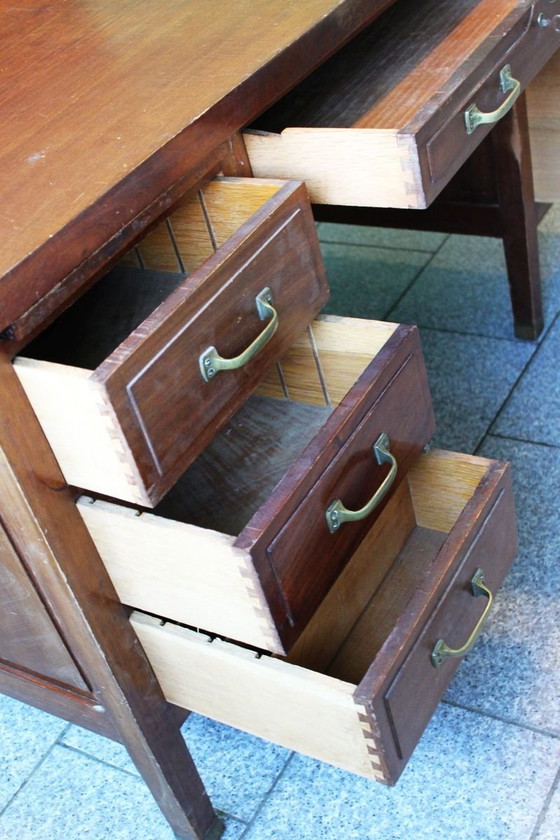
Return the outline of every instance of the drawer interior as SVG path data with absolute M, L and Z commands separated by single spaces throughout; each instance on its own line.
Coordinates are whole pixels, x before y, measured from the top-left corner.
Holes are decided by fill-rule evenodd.
M 25 359 L 83 369 L 92 374 L 168 297 L 271 198 L 278 192 L 282 183 L 271 180 L 248 182 L 215 180 L 177 206 L 167 219 L 150 232 L 115 268 L 102 278 L 48 328 L 26 347 L 17 360 L 17 366 L 25 366 Z
M 481 111 L 494 112 L 506 98 L 500 87 L 499 72 L 511 60 L 514 73 L 524 86 L 555 49 L 554 38 L 536 26 L 532 8 L 515 0 L 488 3 L 484 0 L 399 0 L 350 43 L 246 129 L 245 141 L 255 175 L 305 179 L 312 202 L 339 205 L 416 208 L 427 207 L 491 128 L 481 124 L 471 134 L 466 131 L 465 112 L 474 102 Z
M 13 363 L 69 484 L 148 507 L 155 504 L 254 388 L 266 372 L 314 318 L 329 294 L 305 189 L 300 184 L 254 179 L 216 179 L 180 203 L 165 221 L 145 237 L 123 263 L 103 278 L 15 358 Z M 201 354 L 213 348 L 226 359 L 235 358 L 265 333 L 266 341 L 239 367 L 220 374 L 209 384 L 201 374 Z M 270 307 L 259 310 L 259 294 L 269 293 Z
M 498 548 L 498 556 L 485 559 L 497 568 L 485 568 L 493 584 L 498 586 L 513 555 L 515 527 L 511 536 L 511 491 L 503 491 L 504 467 L 480 458 L 436 451 L 420 457 L 350 561 L 288 657 L 275 657 L 135 611 L 130 617 L 169 701 L 360 774 L 388 782 L 394 781 L 408 759 L 410 745 L 400 730 L 408 722 L 395 718 L 396 735 L 387 723 L 386 701 L 396 674 L 406 671 L 403 661 L 416 642 L 457 568 L 479 560 L 463 543 L 481 542 L 480 551 L 485 557 L 487 548 Z M 430 666 L 428 653 L 426 670 L 428 683 L 417 698 L 418 716 L 411 724 L 414 739 L 419 737 L 458 664 L 438 671 Z M 400 756 L 394 742 L 400 737 L 407 748 Z M 468 598 L 461 583 L 458 599 Z
M 317 320 L 266 378 L 253 398 L 237 413 L 153 510 L 131 509 L 104 499 L 83 496 L 78 505 L 123 603 L 199 626 L 215 629 L 234 638 L 274 650 L 284 650 L 277 637 L 263 585 L 255 573 L 250 545 L 257 539 L 259 517 L 272 527 L 293 493 L 296 498 L 310 465 L 300 465 L 301 452 L 317 438 L 315 459 L 322 453 L 321 434 L 333 412 L 399 328 L 394 324 L 325 316 Z

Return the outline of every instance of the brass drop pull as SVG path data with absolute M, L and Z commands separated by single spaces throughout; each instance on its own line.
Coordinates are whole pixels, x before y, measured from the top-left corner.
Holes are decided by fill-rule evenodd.
M 464 656 L 472 649 L 482 631 L 484 625 L 488 617 L 493 601 L 493 596 L 491 592 L 484 582 L 484 575 L 483 570 L 479 568 L 475 573 L 471 581 L 472 595 L 476 597 L 483 595 L 489 599 L 483 613 L 470 636 L 466 642 L 462 647 L 455 649 L 450 648 L 444 640 L 440 639 L 436 642 L 431 655 L 431 660 L 434 667 L 440 668 L 446 658 L 455 658 Z
M 521 83 L 512 77 L 510 64 L 503 67 L 500 73 L 500 88 L 503 93 L 510 92 L 502 104 L 495 110 L 491 112 L 483 112 L 473 103 L 464 113 L 467 134 L 473 133 L 477 126 L 481 124 L 495 123 L 501 119 L 509 110 L 521 93 Z
M 325 515 L 330 532 L 335 533 L 343 522 L 357 521 L 367 517 L 377 507 L 388 491 L 393 483 L 397 473 L 397 463 L 396 459 L 389 449 L 389 439 L 386 433 L 382 433 L 377 440 L 373 447 L 374 454 L 379 465 L 386 463 L 391 464 L 391 469 L 383 482 L 366 505 L 359 510 L 353 511 L 346 508 L 340 499 L 337 499 L 330 504 Z
M 271 319 L 265 328 L 243 352 L 234 358 L 223 358 L 214 346 L 209 347 L 199 356 L 199 367 L 203 379 L 208 383 L 220 370 L 230 370 L 239 368 L 245 365 L 257 355 L 269 341 L 277 330 L 279 319 L 277 311 L 273 307 L 272 291 L 267 286 L 255 298 L 256 307 L 260 320 Z

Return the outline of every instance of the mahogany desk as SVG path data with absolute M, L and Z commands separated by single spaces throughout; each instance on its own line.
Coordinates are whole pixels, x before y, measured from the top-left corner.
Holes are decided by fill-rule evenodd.
M 0 536 L 2 609 L 0 613 L 0 690 L 124 743 L 179 838 L 218 836 L 221 828 L 179 732 L 182 716 L 166 702 L 115 593 L 37 421 L 9 362 L 14 348 L 120 257 L 158 216 L 232 150 L 231 136 L 388 6 L 392 0 L 240 0 L 232 5 L 210 0 L 183 0 L 171 4 L 154 0 L 87 0 L 56 0 L 45 5 L 25 0 L 17 5 L 0 2 L 0 28 L 3 44 L 0 66 L 0 94 L 3 116 L 0 131 L 0 230 L 0 329 L 4 345 L 0 358 Z
M 178 729 L 185 714 L 167 704 L 104 568 L 10 362 L 11 355 L 128 250 L 176 200 L 209 173 L 227 164 L 241 173 L 246 163 L 237 147 L 236 132 L 272 104 L 387 7 L 393 0 L 240 0 L 232 5 L 210 0 L 125 0 L 117 5 L 111 0 L 56 0 L 46 5 L 24 0 L 16 6 L 0 1 L 0 28 L 4 41 L 0 66 L 0 100 L 4 110 L 0 131 L 0 187 L 2 194 L 0 254 L 0 540 L 2 609 L 0 613 L 0 691 L 123 742 L 179 838 L 217 837 L 221 829 Z

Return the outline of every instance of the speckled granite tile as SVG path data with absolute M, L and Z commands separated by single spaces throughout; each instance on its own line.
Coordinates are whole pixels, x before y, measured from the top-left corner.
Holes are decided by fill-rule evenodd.
M 396 787 L 389 788 L 334 769 L 326 765 L 295 755 L 246 836 L 247 840 L 388 840 L 528 840 L 554 779 L 560 759 L 560 741 L 464 710 L 441 705 Z
M 558 489 L 560 485 L 560 449 L 493 438 L 487 438 L 480 454 L 511 462 L 520 542 L 519 553 L 496 599 L 494 607 L 479 642 L 461 665 L 445 697 L 454 702 L 522 724 L 560 734 L 560 576 L 558 572 L 558 547 L 560 543 L 560 520 L 558 504 Z
M 329 313 L 362 318 L 383 319 L 399 297 L 419 273 L 430 258 L 430 254 L 417 251 L 391 250 L 380 248 L 369 248 L 358 245 L 330 244 L 322 244 L 321 249 L 325 262 L 331 295 L 324 311 Z
M 509 290 L 501 240 L 467 236 L 452 236 L 447 240 L 433 260 L 389 314 L 391 320 L 417 323 L 422 326 L 493 337 L 514 338 Z
M 0 817 L 0 838 L 7 840 L 61 840 L 108 840 L 174 840 L 174 835 L 142 780 L 63 747 L 57 746 Z
M 51 748 L 68 724 L 64 721 L 15 700 L 4 695 L 0 695 L 0 765 L 2 769 L 0 773 L 0 810 L 5 806 Z
M 125 747 L 120 744 L 86 729 L 73 725 L 72 724 L 61 740 L 62 743 L 90 756 L 131 773 L 138 775 L 139 774 Z
M 184 736 L 214 807 L 242 820 L 250 820 L 264 797 L 272 787 L 290 755 L 288 750 L 224 725 L 215 722 L 199 715 L 191 714 L 183 726 Z
M 396 229 L 358 225 L 348 225 L 322 222 L 317 225 L 320 242 L 327 242 L 364 245 L 368 246 L 433 252 L 437 250 L 449 235 L 443 233 Z
M 444 448 L 471 453 L 479 443 L 535 349 L 535 345 L 517 341 L 508 341 L 421 329 L 420 334 L 425 357 L 436 420 L 436 432 L 432 444 Z
M 560 445 L 560 376 L 558 362 L 560 355 L 560 316 L 542 342 L 536 354 L 506 403 L 492 427 L 491 432 L 501 435 L 536 442 Z
M 557 787 L 543 816 L 541 824 L 538 831 L 535 836 L 534 840 L 558 840 L 560 833 L 560 786 Z

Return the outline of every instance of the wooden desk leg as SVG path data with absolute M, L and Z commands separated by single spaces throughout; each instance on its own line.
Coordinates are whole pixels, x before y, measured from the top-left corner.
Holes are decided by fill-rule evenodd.
M 508 114 L 500 120 L 442 192 L 426 210 L 416 210 L 314 205 L 313 210 L 317 221 L 423 230 L 501 238 L 503 243 L 514 323 L 514 331 L 517 338 L 536 339 L 543 328 L 537 225 L 551 205 L 534 202 L 534 195 L 528 126 L 525 99 L 523 94 Z
M 535 339 L 543 329 L 543 321 L 537 229 L 537 217 L 534 194 L 526 100 L 523 94 L 505 117 L 501 119 L 491 133 L 498 198 L 502 228 L 502 234 L 514 320 L 515 335 L 520 338 Z
M 74 686 L 91 698 L 93 710 L 105 715 L 108 724 L 96 728 L 110 732 L 125 745 L 177 836 L 186 840 L 219 837 L 222 831 L 180 732 L 177 710 L 164 700 L 161 690 L 78 512 L 70 488 L 67 487 L 8 358 L 0 352 L 0 523 L 4 532 L 5 557 L 18 562 L 40 598 L 43 627 L 47 615 L 65 647 L 84 681 L 74 680 Z M 43 694 L 30 693 L 29 701 L 50 711 L 60 709 L 63 690 L 51 705 L 48 694 L 56 695 L 51 677 L 45 677 Z M 78 696 L 67 690 L 64 702 L 78 704 Z M 25 680 L 23 674 L 19 680 L 23 700 Z M 17 650 L 17 642 L 6 649 Z M 40 674 L 32 682 L 41 683 Z

